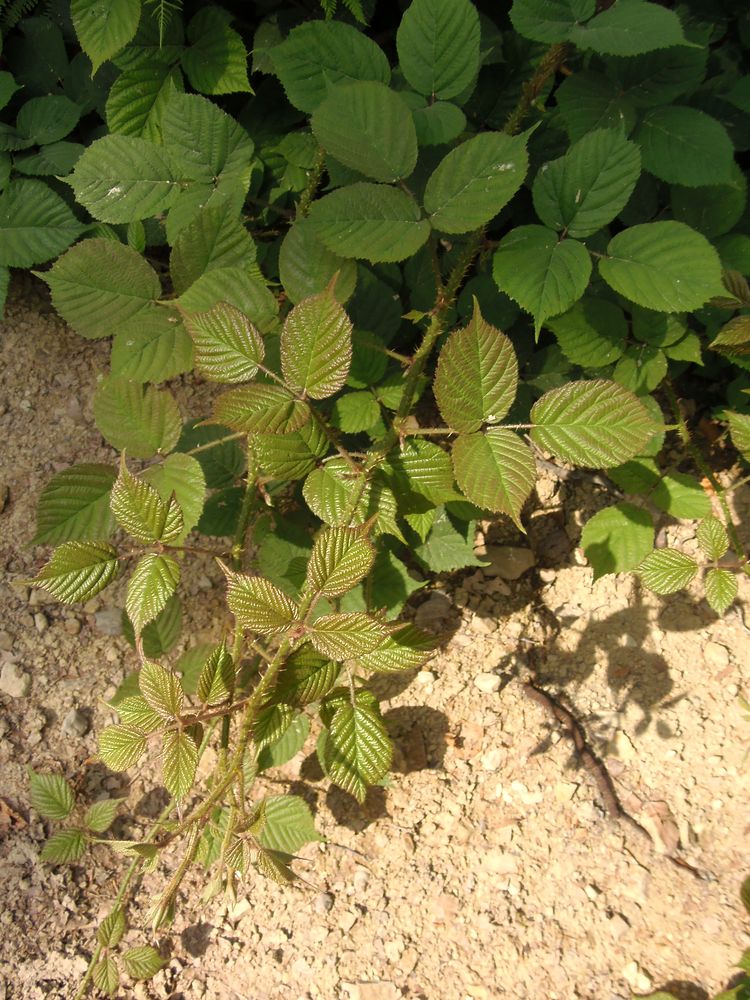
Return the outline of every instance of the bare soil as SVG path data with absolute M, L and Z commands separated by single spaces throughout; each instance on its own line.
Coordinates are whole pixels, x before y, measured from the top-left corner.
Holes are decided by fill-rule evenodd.
M 593 580 L 576 546 L 584 518 L 612 498 L 607 484 L 587 474 L 559 478 L 553 471 L 540 480 L 526 538 L 502 525 L 487 526 L 479 542 L 491 565 L 445 578 L 414 596 L 409 610 L 423 626 L 451 636 L 424 671 L 381 684 L 386 719 L 397 744 L 397 771 L 388 789 L 375 789 L 363 807 L 322 781 L 309 748 L 284 768 L 274 790 L 290 787 L 314 804 L 326 843 L 306 848 L 303 883 L 289 890 L 255 878 L 235 904 L 199 901 L 203 876 L 191 876 L 173 929 L 153 940 L 170 962 L 151 983 L 122 987 L 119 997 L 230 1000 L 463 1000 L 469 998 L 616 1000 L 662 987 L 686 998 L 704 998 L 727 986 L 750 935 L 737 893 L 747 869 L 749 725 L 737 697 L 748 685 L 750 580 L 740 580 L 740 600 L 722 622 L 694 592 L 661 599 L 642 591 L 634 578 Z M 18 287 L 1 326 L 0 417 L 0 535 L 0 666 L 13 662 L 32 682 L 23 697 L 0 693 L 0 998 L 70 998 L 87 964 L 97 920 L 107 912 L 123 860 L 99 846 L 86 866 L 50 867 L 37 858 L 48 829 L 28 805 L 27 767 L 57 770 L 78 784 L 82 795 L 123 794 L 132 820 L 118 821 L 117 836 L 128 836 L 161 807 L 147 772 L 131 774 L 131 784 L 95 763 L 96 733 L 113 717 L 102 701 L 136 664 L 135 654 L 115 629 L 120 590 L 108 591 L 84 607 L 63 608 L 23 583 L 43 562 L 45 550 L 31 547 L 35 499 L 52 473 L 76 461 L 110 461 L 113 454 L 94 427 L 90 400 L 108 356 L 108 344 L 82 340 L 56 318 L 38 285 Z M 551 718 L 523 693 L 522 680 L 531 676 L 573 711 L 612 776 L 621 803 L 654 837 L 654 848 L 605 811 L 596 786 Z M 220 573 L 207 559 L 186 580 L 188 627 L 179 646 L 219 635 Z M 503 579 L 506 544 L 532 549 L 534 565 L 516 580 Z M 664 520 L 662 537 L 690 551 L 695 545 L 693 524 Z M 663 857 L 679 843 L 679 854 L 706 877 L 700 878 Z M 136 906 L 126 941 L 148 941 Z M 750 493 L 737 497 L 737 515 L 746 525 Z

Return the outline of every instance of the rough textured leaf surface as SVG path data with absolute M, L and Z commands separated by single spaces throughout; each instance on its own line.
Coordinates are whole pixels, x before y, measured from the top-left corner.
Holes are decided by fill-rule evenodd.
M 109 509 L 109 495 L 116 476 L 116 471 L 112 466 L 100 464 L 85 464 L 73 466 L 58 473 L 48 482 L 39 498 L 37 513 L 37 529 L 33 540 L 34 544 L 46 543 L 57 544 L 64 541 L 77 540 L 103 540 L 110 535 L 114 527 L 114 522 Z
M 383 622 L 367 614 L 359 612 L 321 616 L 308 629 L 309 638 L 316 650 L 322 655 L 336 661 L 341 661 L 355 657 L 373 650 L 389 635 L 389 629 Z
M 636 396 L 615 383 L 602 380 L 571 382 L 562 387 L 545 393 L 534 405 L 531 412 L 531 439 L 540 447 L 567 461 L 580 465 L 605 468 L 625 462 L 640 452 L 658 428 L 645 406 Z
M 185 318 L 185 325 L 193 340 L 195 351 L 195 368 L 209 380 L 223 383 L 249 382 L 258 372 L 258 364 L 263 361 L 265 351 L 262 336 L 244 314 L 234 306 L 221 302 L 207 312 L 190 315 Z
M 401 20 L 396 39 L 400 67 L 410 87 L 427 97 L 445 100 L 459 96 L 472 84 L 479 70 L 480 58 L 480 21 L 475 6 L 467 0 L 414 0 L 406 10 Z
M 297 606 L 289 597 L 267 579 L 236 573 L 228 573 L 227 601 L 230 610 L 235 616 L 240 626 L 261 634 L 268 635 L 284 631 L 297 619 Z
M 151 553 L 143 556 L 136 566 L 129 581 L 126 600 L 126 611 L 133 625 L 136 635 L 140 635 L 144 626 L 158 616 L 174 592 L 180 576 L 180 567 L 176 561 L 168 557 Z
M 293 398 L 284 388 L 274 385 L 255 383 L 223 393 L 215 400 L 214 413 L 215 420 L 238 432 L 250 433 L 259 432 L 284 434 L 298 430 L 310 419 L 310 410 L 306 403 Z
M 332 395 L 344 386 L 350 367 L 352 352 L 352 323 L 330 290 L 306 299 L 293 308 L 287 317 L 281 335 L 281 361 L 284 378 L 290 387 L 315 399 L 322 399 Z
M 656 549 L 647 555 L 637 567 L 637 571 L 641 577 L 643 584 L 650 590 L 662 595 L 671 594 L 684 588 L 690 583 L 696 574 L 698 567 L 694 560 L 682 552 L 668 548 Z
M 360 529 L 342 527 L 344 528 L 325 528 L 316 539 L 307 569 L 307 585 L 309 590 L 330 597 L 339 596 L 355 586 L 370 570 L 374 561 L 375 553 L 373 546 Z
M 62 544 L 55 551 L 51 559 L 31 583 L 43 588 L 63 603 L 71 603 L 88 600 L 106 587 L 117 575 L 119 571 L 117 552 L 111 545 L 101 542 L 90 542 L 70 541 Z
M 126 451 L 134 458 L 149 458 L 160 452 L 168 452 L 175 446 L 181 433 L 182 423 L 179 407 L 170 391 L 110 377 L 101 381 L 94 398 L 94 414 L 97 426 L 108 442 L 121 451 Z
M 530 450 L 513 431 L 492 427 L 485 433 L 476 433 L 458 436 L 452 447 L 452 458 L 457 481 L 468 500 L 478 506 L 495 512 L 508 514 L 521 531 L 520 513 L 534 486 L 536 479 L 536 464 Z
M 725 569 L 711 568 L 706 575 L 705 584 L 706 600 L 712 609 L 722 616 L 738 596 L 738 580 L 735 574 Z
M 323 751 L 324 768 L 333 782 L 352 794 L 360 802 L 364 801 L 368 787 L 380 781 L 389 770 L 392 758 L 392 745 L 383 724 L 378 704 L 373 695 L 366 691 L 358 691 L 354 705 L 341 703 L 330 720 Z
M 469 324 L 463 329 L 452 333 L 441 350 L 433 390 L 441 413 L 449 426 L 460 431 L 475 431 L 485 422 L 498 423 L 507 413 L 515 398 L 518 381 L 518 364 L 512 344 L 506 336 L 483 319 L 475 299 L 474 314 Z

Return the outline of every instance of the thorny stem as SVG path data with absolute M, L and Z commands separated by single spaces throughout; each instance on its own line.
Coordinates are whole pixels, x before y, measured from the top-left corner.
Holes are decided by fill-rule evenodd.
M 700 470 L 711 485 L 715 493 L 723 514 L 726 528 L 732 548 L 741 563 L 740 567 L 745 574 L 750 576 L 750 568 L 747 555 L 744 550 L 733 521 L 730 509 L 726 500 L 724 488 L 704 459 L 703 455 L 693 441 L 692 437 L 671 381 L 667 380 L 664 384 L 666 393 L 676 421 L 676 428 L 682 442 Z
M 309 213 L 312 201 L 319 185 L 325 168 L 325 150 L 319 147 L 313 166 L 308 175 L 308 180 L 297 207 L 296 218 L 305 218 Z
M 530 80 L 523 85 L 521 95 L 516 106 L 506 122 L 503 131 L 509 135 L 516 135 L 548 79 L 555 74 L 566 58 L 568 51 L 568 46 L 564 43 L 557 43 L 550 46 L 538 64 L 534 73 Z

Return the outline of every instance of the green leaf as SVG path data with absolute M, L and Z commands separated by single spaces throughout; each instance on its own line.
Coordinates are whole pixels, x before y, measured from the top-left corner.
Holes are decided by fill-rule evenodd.
M 66 137 L 75 127 L 79 120 L 81 113 L 79 106 L 67 97 L 58 94 L 32 98 L 24 103 L 18 114 L 16 125 L 18 131 L 33 144 L 42 146 L 54 143 Z
M 342 661 L 359 656 L 376 648 L 389 635 L 389 628 L 380 620 L 362 612 L 326 615 L 316 619 L 312 625 L 308 626 L 307 633 L 314 648 L 322 655 L 336 661 Z
M 310 214 L 317 236 L 329 250 L 343 257 L 358 258 L 374 262 L 400 261 L 412 256 L 427 240 L 430 229 L 429 223 L 421 217 L 420 209 L 413 197 L 403 191 L 383 185 L 358 182 L 333 191 L 313 203 Z
M 629 345 L 615 367 L 613 374 L 613 379 L 625 388 L 638 395 L 643 395 L 653 391 L 661 382 L 667 374 L 668 364 L 665 353 L 658 348 L 640 345 Z
M 100 540 L 108 537 L 115 526 L 109 508 L 109 495 L 116 476 L 116 470 L 111 466 L 99 464 L 73 466 L 60 472 L 51 479 L 40 495 L 37 508 L 37 529 L 32 544 L 44 543 L 53 544 L 71 540 Z
M 750 461 L 750 415 L 732 412 L 728 412 L 726 416 L 728 421 L 731 439 L 734 446 L 746 461 Z
M 552 230 L 536 225 L 516 227 L 501 240 L 493 260 L 493 275 L 498 287 L 534 316 L 536 334 L 547 318 L 566 311 L 582 296 L 588 284 L 591 273 L 591 262 L 587 249 L 574 239 L 561 240 Z
M 139 674 L 139 686 L 142 695 L 151 709 L 163 718 L 169 720 L 177 718 L 182 712 L 184 701 L 182 689 L 177 675 L 156 662 L 144 661 Z
M 732 318 L 728 323 L 723 326 L 710 344 L 710 348 L 730 358 L 735 357 L 743 357 L 750 353 L 750 316 L 743 314 Z
M 163 609 L 154 620 L 145 625 L 140 635 L 143 652 L 147 657 L 158 658 L 171 651 L 178 639 L 182 628 L 182 605 L 179 597 L 175 594 L 167 602 Z M 136 644 L 135 631 L 127 614 L 123 613 L 123 633 L 127 641 L 135 648 Z
M 613 238 L 607 248 L 607 256 L 599 261 L 600 274 L 615 291 L 641 306 L 663 312 L 675 312 L 697 309 L 721 289 L 721 267 L 718 255 L 706 238 L 680 222 L 662 221 L 631 226 Z
M 186 316 L 185 324 L 193 339 L 195 350 L 195 366 L 197 371 L 210 380 L 223 383 L 247 382 L 254 377 L 265 352 L 262 336 L 245 315 L 233 306 L 226 303 L 218 303 L 210 311 Z
M 674 517 L 691 520 L 707 517 L 711 512 L 711 501 L 696 478 L 676 471 L 665 473 L 651 493 L 650 498 L 654 504 Z
M 59 831 L 50 837 L 46 842 L 40 854 L 41 860 L 57 864 L 76 862 L 84 853 L 87 846 L 87 839 L 84 833 L 77 829 L 67 828 Z
M 258 280 L 239 268 L 217 268 L 202 275 L 178 300 L 179 307 L 187 313 L 195 313 L 207 311 L 220 302 L 225 302 L 237 308 L 263 333 L 275 328 L 277 324 L 278 303 L 267 287 Z
M 277 587 L 268 580 L 261 577 L 253 577 L 225 570 L 227 577 L 227 602 L 240 627 L 265 635 L 286 631 L 298 618 L 298 609 L 295 603 Z
M 255 383 L 236 389 L 230 390 L 217 397 L 214 406 L 214 417 L 216 421 L 236 431 L 250 434 L 260 432 L 279 434 L 289 433 L 300 429 L 310 418 L 310 409 L 306 403 L 292 397 L 288 391 L 279 386 L 260 383 Z
M 151 946 L 138 946 L 124 952 L 123 959 L 128 974 L 135 980 L 143 980 L 152 977 L 166 964 L 166 960 L 161 958 L 158 952 Z
M 227 650 L 224 641 L 211 650 L 202 667 L 197 685 L 197 697 L 205 704 L 214 704 L 222 701 L 228 697 L 234 686 L 234 679 L 235 667 L 231 656 Z
M 747 876 L 743 881 L 740 888 L 740 899 L 747 913 L 750 914 L 750 876 Z
M 419 146 L 437 146 L 446 145 L 458 137 L 466 129 L 466 118 L 464 114 L 455 104 L 439 101 L 421 108 L 411 110 Z
M 208 6 L 199 9 L 188 25 L 187 35 L 191 45 L 182 53 L 182 66 L 193 88 L 205 94 L 217 95 L 241 92 L 252 92 L 247 73 L 247 53 L 241 36 L 228 25 L 226 13 L 220 8 Z
M 164 784 L 171 796 L 178 800 L 184 797 L 191 789 L 195 780 L 198 760 L 198 749 L 195 742 L 190 733 L 183 731 L 168 731 L 164 733 L 162 744 L 162 771 Z
M 158 453 L 169 452 L 178 441 L 182 424 L 178 405 L 169 390 L 159 390 L 152 386 L 145 387 L 139 384 L 110 377 L 101 381 L 94 398 L 94 415 L 97 426 L 108 442 L 120 451 L 126 450 L 133 458 L 149 458 Z
M 275 693 L 281 701 L 299 707 L 318 701 L 333 688 L 340 670 L 340 665 L 317 653 L 308 642 L 296 648 L 286 660 L 279 676 Z
M 73 603 L 88 600 L 106 587 L 119 573 L 119 564 L 116 550 L 109 544 L 102 542 L 93 542 L 70 541 L 62 544 L 54 552 L 50 560 L 31 583 L 44 589 L 64 603 Z
M 176 561 L 168 557 L 151 553 L 143 556 L 137 564 L 129 581 L 126 602 L 126 610 L 138 637 L 141 633 L 144 626 L 156 618 L 164 608 L 174 592 L 180 577 L 180 567 Z
M 615 84 L 627 97 L 628 101 L 637 107 L 649 107 L 666 105 L 682 95 L 692 93 L 701 83 L 705 75 L 708 51 L 700 47 L 677 46 L 629 58 L 607 60 L 607 69 Z
M 747 181 L 744 174 L 737 165 L 733 166 L 731 183 L 704 185 L 699 188 L 676 186 L 671 187 L 671 207 L 674 218 L 694 228 L 710 239 L 726 234 L 737 224 L 744 214 L 747 204 Z
M 330 86 L 342 82 L 358 80 L 372 80 L 387 84 L 390 79 L 390 69 L 386 56 L 380 48 L 360 31 L 340 21 L 312 20 L 295 27 L 281 44 L 274 47 L 268 52 L 275 73 L 280 80 L 290 102 L 301 111 L 312 113 L 327 95 Z
M 467 140 L 446 155 L 431 175 L 425 188 L 424 207 L 430 218 L 430 225 L 437 230 L 449 233 L 464 233 L 486 224 L 507 204 L 523 183 L 528 166 L 528 157 L 524 137 L 512 137 L 500 132 L 486 132 Z
M 347 393 L 337 398 L 333 405 L 329 419 L 332 425 L 347 433 L 361 433 L 379 425 L 381 410 L 377 400 L 370 391 L 359 391 Z
M 725 569 L 713 568 L 708 571 L 705 580 L 705 590 L 706 600 L 710 607 L 720 616 L 724 614 L 737 597 L 738 591 L 738 580 L 735 574 Z
M 477 76 L 480 64 L 480 22 L 475 6 L 467 0 L 414 0 L 403 15 L 397 32 L 396 41 L 400 68 L 408 83 L 418 92 L 433 100 L 437 98 L 444 100 L 464 95 Z
M 534 41 L 549 43 L 565 41 L 570 37 L 571 31 L 579 21 L 585 21 L 592 17 L 597 7 L 592 0 L 514 0 L 510 13 L 511 24 L 519 34 Z
M 110 132 L 139 137 L 159 142 L 162 115 L 174 88 L 182 92 L 183 86 L 182 75 L 179 69 L 164 61 L 154 59 L 128 67 L 115 80 L 110 88 L 106 103 L 105 116 Z
M 194 356 L 192 341 L 180 318 L 165 310 L 154 307 L 142 313 L 134 323 L 128 324 L 129 329 L 116 333 L 112 346 L 111 363 L 111 373 L 114 378 L 131 380 L 140 383 L 165 381 L 192 369 Z
M 112 134 L 96 140 L 87 148 L 76 164 L 70 182 L 77 200 L 98 220 L 111 223 L 127 223 L 156 215 L 170 207 L 179 193 L 180 183 L 172 170 L 171 162 L 165 150 L 151 142 L 134 136 Z
M 453 471 L 449 454 L 434 443 L 418 437 L 404 439 L 399 450 L 394 450 L 389 456 L 385 467 L 396 492 L 403 500 L 409 493 L 415 493 L 436 504 L 455 498 L 456 494 L 453 484 Z
M 113 824 L 119 805 L 125 799 L 119 798 L 108 798 L 96 802 L 89 806 L 84 817 L 84 824 L 88 830 L 97 833 L 101 833 L 107 830 Z
M 570 237 L 583 238 L 596 232 L 617 216 L 628 202 L 640 174 L 640 156 L 638 147 L 614 129 L 598 129 L 590 133 L 570 147 L 566 155 L 543 165 L 537 174 L 533 187 L 534 207 L 541 221 L 552 229 L 564 229 Z
M 367 482 L 363 489 L 359 477 L 353 475 L 352 471 L 343 458 L 332 458 L 322 467 L 314 470 L 308 476 L 303 487 L 304 498 L 311 510 L 325 523 L 335 527 L 361 525 L 375 517 L 373 533 L 390 533 L 403 540 L 401 533 L 396 523 L 397 505 L 393 491 L 377 476 Z M 351 517 L 349 510 L 355 491 L 362 496 Z
M 723 523 L 716 517 L 712 515 L 704 518 L 696 528 L 696 538 L 700 547 L 707 557 L 713 560 L 718 560 L 726 553 L 729 547 L 729 539 Z
M 333 277 L 337 275 L 333 291 L 336 298 L 342 304 L 352 295 L 357 279 L 357 268 L 354 262 L 340 257 L 328 250 L 317 236 L 312 221 L 306 218 L 298 218 L 287 232 L 281 244 L 279 255 L 279 274 L 281 283 L 290 301 L 295 304 L 308 297 L 324 291 L 330 284 Z
M 533 406 L 531 412 L 531 437 L 535 444 L 562 459 L 579 465 L 602 468 L 618 465 L 639 454 L 658 427 L 641 401 L 630 392 L 615 383 L 603 380 L 570 382 L 562 387 L 545 393 Z
M 608 574 L 627 572 L 634 569 L 653 548 L 655 535 L 653 520 L 648 512 L 629 503 L 622 503 L 604 508 L 591 517 L 584 526 L 580 543 L 587 560 L 594 570 L 594 580 Z
M 483 508 L 510 516 L 519 530 L 523 530 L 520 519 L 520 513 L 534 486 L 536 479 L 536 463 L 529 449 L 514 432 L 500 428 L 491 428 L 485 433 L 461 434 L 452 446 L 452 459 L 457 481 L 468 500 Z
M 417 669 L 423 666 L 431 657 L 437 645 L 437 640 L 411 623 L 388 636 L 375 650 L 358 656 L 359 665 L 376 673 L 391 673 Z
M 296 877 L 289 863 L 295 859 L 291 856 L 281 852 L 271 851 L 261 848 L 257 853 L 253 863 L 261 875 L 280 885 L 288 885 L 294 882 Z
M 47 819 L 58 821 L 65 819 L 72 811 L 75 805 L 75 799 L 73 791 L 69 783 L 59 775 L 51 774 L 41 774 L 29 769 L 29 776 L 32 807 L 42 816 Z
M 632 130 L 636 120 L 635 110 L 615 82 L 602 74 L 586 71 L 581 71 L 568 76 L 555 92 L 555 98 L 565 128 L 572 141 L 578 141 L 591 131 L 604 128 L 622 130 L 627 134 Z
M 140 0 L 109 0 L 105 3 L 100 0 L 71 0 L 71 15 L 77 36 L 82 48 L 91 60 L 93 77 L 101 64 L 110 59 L 127 45 L 136 34 L 141 12 Z
M 698 109 L 675 105 L 649 110 L 643 118 L 635 137 L 641 148 L 643 167 L 657 177 L 670 183 L 693 187 L 731 182 L 733 175 L 733 146 L 725 128 L 714 118 Z
M 281 362 L 283 375 L 287 383 L 295 392 L 302 393 L 316 399 L 323 399 L 336 393 L 345 383 L 351 361 L 352 348 L 351 344 L 352 324 L 330 289 L 299 302 L 288 314 L 281 335 Z
M 67 323 L 83 336 L 92 339 L 109 336 L 116 332 L 138 330 L 162 292 L 156 272 L 140 254 L 115 240 L 98 238 L 86 240 L 69 249 L 43 277 L 50 289 L 53 305 Z
M 199 532 L 207 536 L 220 537 L 232 537 L 236 529 L 242 506 L 245 491 L 240 487 L 229 487 L 211 495 L 206 502 L 198 527 Z
M 568 37 L 579 49 L 594 51 L 599 54 L 622 56 L 632 56 L 677 45 L 688 44 L 684 36 L 681 23 L 676 13 L 657 4 L 640 0 L 619 0 L 615 4 L 600 13 L 585 24 L 574 25 Z
M 324 528 L 316 539 L 307 569 L 307 588 L 312 593 L 318 593 L 327 597 L 336 597 L 351 589 L 368 574 L 374 562 L 375 552 L 371 542 L 359 529 L 340 527 L 338 528 Z
M 668 548 L 654 549 L 639 564 L 636 569 L 642 580 L 644 586 L 658 594 L 665 595 L 681 590 L 689 584 L 697 573 L 698 566 L 693 559 L 681 552 Z
M 431 530 L 425 542 L 413 549 L 414 553 L 421 564 L 434 573 L 448 572 L 468 566 L 481 566 L 486 564 L 475 556 L 473 549 L 474 539 L 474 521 L 462 526 L 463 532 L 457 529 L 443 508 L 439 508 Z
M 358 81 L 351 83 L 342 83 L 332 86 L 327 97 L 318 105 L 311 119 L 312 130 L 321 146 L 341 163 L 363 175 L 382 182 L 394 182 L 409 176 L 413 172 L 417 159 L 417 137 L 411 113 L 407 105 L 398 94 L 382 83 L 374 81 Z
M 230 440 L 213 446 L 209 449 L 198 453 L 194 456 L 202 468 L 205 478 L 205 484 L 208 489 L 220 489 L 233 484 L 244 472 L 246 462 L 244 453 L 238 442 Z M 229 428 L 213 425 L 201 425 L 196 422 L 187 422 L 175 449 L 180 452 L 188 452 L 193 449 L 231 435 Z
M 145 698 L 139 694 L 134 696 L 124 698 L 117 706 L 117 711 L 120 721 L 124 724 L 134 727 L 147 735 L 163 727 L 163 718 L 151 708 Z M 140 690 L 137 685 L 139 675 L 135 672 L 136 689 Z
M 171 454 L 161 463 L 153 465 L 144 470 L 143 477 L 150 485 L 154 486 L 164 502 L 169 504 L 173 494 L 182 514 L 183 526 L 181 533 L 169 541 L 181 544 L 199 520 L 204 506 L 206 484 L 204 474 L 199 461 L 191 456 L 180 454 Z
M 294 854 L 307 843 L 322 840 L 315 828 L 313 817 L 309 807 L 303 799 L 295 795 L 281 795 L 266 797 L 260 804 L 262 825 L 258 838 L 261 844 L 268 849 Z
M 107 996 L 113 997 L 117 993 L 119 986 L 119 973 L 117 965 L 113 958 L 106 956 L 98 961 L 93 970 L 92 976 L 93 982 L 96 988 Z
M 319 459 L 324 457 L 329 449 L 329 442 L 317 421 L 311 421 L 297 431 L 282 435 L 258 434 L 253 437 L 253 450 L 261 470 L 267 475 L 275 479 L 290 480 L 303 478 L 314 469 Z
M 609 301 L 584 297 L 566 312 L 545 322 L 545 326 L 553 332 L 564 355 L 571 362 L 585 368 L 601 368 L 621 358 L 628 336 L 628 325 L 622 310 Z
M 252 731 L 253 739 L 257 749 L 261 750 L 277 742 L 284 734 L 290 725 L 294 717 L 294 710 L 288 705 L 281 703 L 277 703 L 264 708 L 259 712 Z
M 498 423 L 508 412 L 515 398 L 518 382 L 518 364 L 512 344 L 506 336 L 483 319 L 475 298 L 473 317 L 466 327 L 451 334 L 441 350 L 434 385 L 434 394 L 442 416 L 451 427 L 459 431 L 469 432 L 476 430 L 485 422 Z
M 280 767 L 292 759 L 303 747 L 309 734 L 310 726 L 310 721 L 308 717 L 299 713 L 292 721 L 281 737 L 274 743 L 266 747 L 258 754 L 257 763 L 259 771 L 267 770 L 272 767 Z
M 108 726 L 101 732 L 99 742 L 99 755 L 108 768 L 116 772 L 124 771 L 136 764 L 146 749 L 146 739 L 144 733 L 134 726 L 125 724 Z
M 14 169 L 19 173 L 29 176 L 53 176 L 61 178 L 69 174 L 73 169 L 84 149 L 83 145 L 72 142 L 60 141 L 42 147 L 38 152 L 16 155 L 13 162 Z
M 166 503 L 154 487 L 134 476 L 128 470 L 123 456 L 121 460 L 119 475 L 112 489 L 110 507 L 119 525 L 134 538 L 144 544 L 151 544 L 157 541 L 168 543 L 181 535 L 183 528 L 182 512 L 173 496 Z
M 124 934 L 126 928 L 123 910 L 118 907 L 110 912 L 106 918 L 102 921 L 97 930 L 97 942 L 104 948 L 114 948 L 118 945 Z
M 181 295 L 203 274 L 211 270 L 230 267 L 250 268 L 256 261 L 257 251 L 253 240 L 238 217 L 234 206 L 228 198 L 224 198 L 200 210 L 193 220 L 181 230 L 175 240 L 170 259 L 170 273 L 176 294 Z
M 0 195 L 0 265 L 27 268 L 45 262 L 63 251 L 80 235 L 84 228 L 61 197 L 42 181 L 26 179 L 12 180 Z
M 356 693 L 355 705 L 340 701 L 329 722 L 323 750 L 324 767 L 331 780 L 361 802 L 365 799 L 368 786 L 378 783 L 388 772 L 392 759 L 392 745 L 384 726 L 377 701 L 369 691 L 361 690 Z
M 214 102 L 198 95 L 172 92 L 162 120 L 163 141 L 178 156 L 183 175 L 193 181 L 216 187 L 218 193 L 233 193 L 232 185 L 240 185 L 242 197 L 236 206 L 238 213 L 249 182 L 254 144 L 246 131 L 230 116 L 221 110 Z M 196 206 L 196 212 L 203 207 L 202 202 Z M 217 207 L 224 205 L 222 200 Z

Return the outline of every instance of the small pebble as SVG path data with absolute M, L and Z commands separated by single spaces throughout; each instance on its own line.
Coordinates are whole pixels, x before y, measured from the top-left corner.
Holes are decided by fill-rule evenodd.
M 29 694 L 31 687 L 31 676 L 12 662 L 6 662 L 3 666 L 0 672 L 0 691 L 14 698 L 24 698 Z
M 485 693 L 493 693 L 498 692 L 502 684 L 502 680 L 500 676 L 494 673 L 486 673 L 482 672 L 475 676 L 473 682 L 475 687 Z
M 94 617 L 97 630 L 105 635 L 114 636 L 122 634 L 122 614 L 120 610 L 116 608 L 106 608 L 95 613 Z
M 81 629 L 81 622 L 74 618 L 70 618 L 72 619 L 67 619 L 64 623 L 64 627 L 67 633 L 71 635 L 76 635 L 80 633 Z
M 89 723 L 87 718 L 79 709 L 72 708 L 65 716 L 62 723 L 62 729 L 65 734 L 70 736 L 81 737 L 85 736 L 89 729 Z
M 47 629 L 49 624 L 44 614 L 40 612 L 34 613 L 34 624 L 36 629 L 40 634 L 45 632 Z
M 315 898 L 313 905 L 315 912 L 320 915 L 325 915 L 331 910 L 334 904 L 334 897 L 331 893 L 325 892 L 320 892 Z
M 0 630 L 0 650 L 5 651 L 10 651 L 13 645 L 11 636 L 8 632 L 4 630 Z

